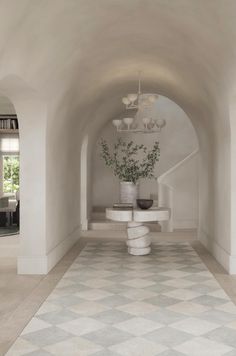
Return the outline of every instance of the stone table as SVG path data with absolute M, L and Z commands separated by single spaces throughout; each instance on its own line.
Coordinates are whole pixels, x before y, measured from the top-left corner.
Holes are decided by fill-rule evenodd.
M 131 210 L 123 209 L 106 208 L 106 218 L 115 221 L 123 222 L 127 222 L 127 240 L 128 252 L 133 255 L 148 255 L 151 251 L 151 238 L 149 234 L 150 230 L 147 226 L 144 225 L 145 222 L 157 222 L 169 220 L 170 214 L 170 209 L 166 208 L 151 208 L 147 210 L 137 209 L 129 209 Z

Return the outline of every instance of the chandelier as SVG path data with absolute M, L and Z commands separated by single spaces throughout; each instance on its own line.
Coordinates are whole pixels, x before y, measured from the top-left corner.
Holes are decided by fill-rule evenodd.
M 116 119 L 112 121 L 118 132 L 123 132 L 146 133 L 151 133 L 160 132 L 162 128 L 166 125 L 166 121 L 164 119 L 155 117 L 153 111 L 155 104 L 158 99 L 158 94 L 149 94 L 141 92 L 141 80 L 139 75 L 138 88 L 138 92 L 136 93 L 129 94 L 125 97 L 122 98 L 122 102 L 125 106 L 126 110 L 136 110 L 134 117 L 126 117 L 122 119 Z

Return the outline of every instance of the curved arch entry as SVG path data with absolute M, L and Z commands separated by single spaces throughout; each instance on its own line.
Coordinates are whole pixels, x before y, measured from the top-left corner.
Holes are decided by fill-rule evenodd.
M 0 226 L 1 226 L 0 237 L 15 235 L 12 241 L 10 238 L 4 239 L 5 243 L 1 248 L 0 255 L 12 256 L 16 256 L 18 249 L 19 239 L 15 237 L 19 234 L 19 219 L 20 205 L 19 201 L 20 195 L 20 187 L 19 174 L 20 160 L 19 139 L 18 120 L 14 106 L 8 98 L 4 96 L 0 96 L 0 110 L 1 108 L 0 117 L 0 198 L 6 201 L 4 198 L 8 198 L 7 205 L 4 204 L 0 206 L 1 207 Z M 10 241 L 14 243 L 14 246 L 10 245 Z
M 194 128 L 190 120 L 186 114 L 175 102 L 164 96 L 160 96 L 158 102 L 156 110 L 153 114 L 158 117 L 163 117 L 167 119 L 167 125 L 163 130 L 160 135 L 154 134 L 147 135 L 137 134 L 125 134 L 122 137 L 142 143 L 148 146 L 152 141 L 159 140 L 161 148 L 161 158 L 156 170 L 155 175 L 160 178 L 160 182 L 143 180 L 140 185 L 140 196 L 149 198 L 150 194 L 157 195 L 159 190 L 159 203 L 163 206 L 171 207 L 174 214 L 174 228 L 198 228 L 198 222 L 198 139 Z M 88 126 L 82 142 L 81 153 L 81 161 L 80 165 L 81 171 L 81 220 L 82 230 L 88 230 L 88 221 L 93 207 L 99 210 L 111 205 L 118 200 L 119 192 L 118 188 L 119 184 L 118 179 L 114 177 L 110 170 L 106 168 L 100 158 L 100 149 L 98 143 L 102 137 L 112 144 L 120 135 L 113 126 L 110 119 L 106 123 L 102 122 L 99 128 L 97 120 L 94 126 Z M 172 202 L 165 200 L 160 192 L 164 186 L 175 188 L 175 196 Z M 163 227 L 163 231 L 173 231 L 172 221 Z M 177 209 L 180 197 L 186 202 L 181 209 Z
M 49 266 L 45 257 L 46 253 L 46 184 L 45 180 L 46 162 L 46 108 L 44 103 L 37 95 L 34 90 L 18 77 L 14 76 L 8 76 L 0 81 L 0 93 L 8 98 L 13 104 L 17 114 L 21 139 L 20 144 L 21 159 L 20 170 L 21 194 L 21 207 L 20 224 L 21 228 L 20 235 L 20 247 L 17 265 L 19 274 L 47 274 Z

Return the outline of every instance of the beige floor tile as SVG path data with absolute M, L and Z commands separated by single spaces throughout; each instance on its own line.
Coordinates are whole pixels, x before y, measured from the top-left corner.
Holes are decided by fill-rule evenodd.
M 100 304 L 96 302 L 90 301 L 86 302 L 83 302 L 79 304 L 69 307 L 68 310 L 70 310 L 80 315 L 84 315 L 89 316 L 111 309 L 111 308 L 103 304 Z
M 139 316 L 156 311 L 159 309 L 158 307 L 141 301 L 137 302 L 135 302 L 120 306 L 119 305 L 116 309 L 129 313 L 133 315 Z
M 128 298 L 138 301 L 140 301 L 144 299 L 155 297 L 158 294 L 156 293 L 148 290 L 142 289 L 133 289 L 119 293 L 121 295 Z
M 28 333 L 40 330 L 47 328 L 51 326 L 52 325 L 48 323 L 35 317 L 33 317 L 24 329 L 21 334 L 23 335 Z
M 114 326 L 119 329 L 127 332 L 133 335 L 137 336 L 141 336 L 147 333 L 158 329 L 163 327 L 165 325 L 149 320 L 145 319 L 145 318 L 136 317 L 117 324 Z
M 174 347 L 174 349 L 188 356 L 221 356 L 225 354 L 228 352 L 233 350 L 232 348 L 223 344 L 219 343 L 203 338 L 200 337 L 186 342 L 178 346 Z
M 106 324 L 100 322 L 92 318 L 86 317 L 81 317 L 77 319 L 57 325 L 57 327 L 72 334 L 73 335 L 80 336 L 106 327 Z
M 121 283 L 121 284 L 126 285 L 129 287 L 138 288 L 143 288 L 151 286 L 157 284 L 154 282 L 146 279 L 136 278 L 137 279 L 132 279 Z
M 77 296 L 80 298 L 90 301 L 97 301 L 99 300 L 113 295 L 113 294 L 101 289 L 89 289 L 91 290 L 82 291 L 75 294 Z
M 207 333 L 219 327 L 219 324 L 214 323 L 206 321 L 201 319 L 193 318 L 188 318 L 183 320 L 182 320 L 172 324 L 170 324 L 171 327 L 191 334 L 195 336 L 199 336 Z
M 25 340 L 21 338 L 18 338 L 11 348 L 7 353 L 6 356 L 20 356 L 34 351 L 38 349 L 38 347 Z
M 195 303 L 191 302 L 182 302 L 168 306 L 167 309 L 168 309 L 175 312 L 185 314 L 190 316 L 199 314 L 204 312 L 210 309 L 210 307 Z
M 167 348 L 167 347 L 153 343 L 155 342 L 148 341 L 142 338 L 134 338 L 132 339 L 117 345 L 115 345 L 109 348 L 111 350 L 123 356 L 132 356 L 130 355 L 139 356 L 154 356 L 168 349 Z
M 236 301 L 236 277 L 227 275 L 223 270 L 198 242 L 190 242 L 207 265 L 210 271 L 205 270 L 198 273 L 199 277 L 203 278 L 200 283 L 216 289 L 205 295 L 217 298 L 224 298 L 226 302 L 215 307 L 192 303 L 191 298 L 196 297 L 196 293 L 189 284 L 196 281 L 186 278 L 189 274 L 186 268 L 182 271 L 176 270 L 182 266 L 176 262 L 181 260 L 183 256 L 176 256 L 176 251 L 173 252 L 172 246 L 165 242 L 166 235 L 161 239 L 164 241 L 158 262 L 168 263 L 168 269 L 165 276 L 173 284 L 174 292 L 178 294 L 180 302 L 170 305 L 154 306 L 147 301 L 142 302 L 144 295 L 147 299 L 154 298 L 157 293 L 137 280 L 148 282 L 149 278 L 152 284 L 151 276 L 156 275 L 156 269 L 151 267 L 154 262 L 153 256 L 146 256 L 142 264 L 139 258 L 134 258 L 130 264 L 130 258 L 124 258 L 123 263 L 128 265 L 122 270 L 127 272 L 127 280 L 135 280 L 136 287 L 127 286 L 127 290 L 121 291 L 122 296 L 112 289 L 105 290 L 106 286 L 113 282 L 112 276 L 119 286 L 122 280 L 122 271 L 118 267 L 120 252 L 115 250 L 119 245 L 118 240 L 115 248 L 112 241 L 99 239 L 99 248 L 101 243 L 107 241 L 108 245 L 103 245 L 101 256 L 97 253 L 93 256 L 93 246 L 89 247 L 88 252 L 83 252 L 84 257 L 79 257 L 61 281 L 61 277 L 78 253 L 80 249 L 70 252 L 70 258 L 63 262 L 58 264 L 59 270 L 55 269 L 52 273 L 45 277 L 33 276 L 29 278 L 13 275 L 12 271 L 3 276 L 0 263 L 0 287 L 4 289 L 4 294 L 0 294 L 0 308 L 5 316 L 0 321 L 0 355 L 3 354 L 37 310 L 41 304 L 53 289 L 58 281 L 60 282 L 57 288 L 49 297 L 46 303 L 41 306 L 38 315 L 62 309 L 75 312 L 77 307 L 78 319 L 83 322 L 86 331 L 95 330 L 81 337 L 72 337 L 59 343 L 50 346 L 54 351 L 48 351 L 55 355 L 65 355 L 66 350 L 76 349 L 76 355 L 89 355 L 98 351 L 100 356 L 110 355 L 100 346 L 95 344 L 92 336 L 96 334 L 99 341 L 99 334 L 103 335 L 102 330 L 111 330 L 110 326 L 103 329 L 101 325 L 108 317 L 104 313 L 112 314 L 112 306 L 107 306 L 105 300 L 112 298 L 128 298 L 126 304 L 114 303 L 121 306 L 115 309 L 125 308 L 124 313 L 130 313 L 130 319 L 134 316 L 141 320 L 145 319 L 145 314 L 148 314 L 148 320 L 158 324 L 157 318 L 150 318 L 154 314 L 164 310 L 183 316 L 187 321 L 189 316 L 198 317 L 203 312 L 212 308 L 215 313 L 212 324 L 205 320 L 209 324 L 201 323 L 205 332 L 217 321 L 217 313 L 222 313 L 233 316 L 234 308 L 220 286 L 224 287 L 227 293 Z M 185 323 L 185 328 L 192 326 L 193 338 L 192 343 L 184 342 L 184 354 L 189 356 L 188 352 L 191 350 L 191 356 L 213 356 L 210 352 L 215 352 L 214 356 L 220 356 L 232 349 L 225 345 L 194 336 L 200 332 L 196 321 L 190 325 Z M 135 356 L 142 352 L 142 356 L 162 354 L 163 346 L 154 340 L 158 349 L 142 340 L 145 336 L 134 339 L 128 331 L 117 328 L 117 332 L 122 332 L 130 339 L 122 344 L 127 344 L 127 350 L 121 346 L 119 354 L 125 356 L 127 351 L 134 352 Z M 77 284 L 80 279 L 85 282 L 89 279 L 101 284 L 99 286 L 88 291 L 82 290 L 84 300 L 73 305 L 56 305 L 57 300 L 60 295 L 65 295 L 70 291 L 74 300 L 82 298 L 76 294 L 76 298 L 72 286 Z M 26 349 L 28 354 L 32 349 L 32 345 L 19 337 L 17 356 L 21 356 L 20 352 Z M 147 330 L 149 326 L 144 327 L 145 321 L 133 325 L 133 334 L 141 335 Z M 198 255 L 185 243 L 184 245 L 189 257 L 193 256 L 195 262 L 199 259 Z M 29 327 L 42 332 L 45 325 L 32 321 Z M 115 324 L 121 324 L 126 320 L 116 317 L 112 326 L 115 330 Z M 103 322 L 99 325 L 84 321 L 85 318 Z M 79 329 L 79 325 L 69 324 L 70 331 Z M 231 330 L 236 328 L 234 321 L 227 325 Z M 193 267 L 205 268 L 203 263 L 199 262 Z M 198 344 L 197 353 L 193 354 L 196 339 Z M 101 315 L 100 321 L 90 317 L 96 315 Z M 132 339 L 138 340 L 139 348 L 133 344 Z M 167 296 L 159 291 L 160 296 L 162 301 Z M 96 262 L 92 265 L 86 264 L 91 259 Z M 165 283 L 154 279 L 154 284 Z M 150 333 L 157 333 L 163 328 L 159 328 Z M 90 343 L 85 337 L 91 335 Z M 179 240 L 187 238 L 179 235 Z M 215 273 L 216 281 L 210 272 Z M 112 267 L 113 271 L 103 269 Z M 173 235 L 167 237 L 173 240 Z M 86 267 L 89 272 L 85 275 Z M 130 294 L 124 296 L 125 291 Z M 2 269 L 6 271 L 7 265 Z M 98 242 L 95 238 L 94 245 Z M 10 352 L 15 352 L 13 347 Z M 74 277 L 72 281 L 68 278 Z M 91 269 L 96 265 L 96 269 Z M 155 294 L 150 296 L 150 292 Z
M 186 289 L 180 289 L 182 288 L 178 289 L 177 289 L 164 293 L 163 294 L 169 297 L 175 298 L 178 299 L 185 301 L 187 301 L 195 298 L 202 295 L 202 294 L 195 291 Z

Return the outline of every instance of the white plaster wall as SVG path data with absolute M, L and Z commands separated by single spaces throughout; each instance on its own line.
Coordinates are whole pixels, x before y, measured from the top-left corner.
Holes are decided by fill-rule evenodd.
M 77 132 L 77 123 L 71 118 L 69 126 L 65 120 L 65 118 L 68 108 L 66 103 L 62 106 L 57 107 L 53 102 L 50 106 L 49 114 L 52 118 L 48 124 L 47 131 L 47 175 L 46 179 L 47 187 L 47 240 L 46 249 L 48 257 L 49 270 L 79 238 L 80 230 L 80 143 L 82 140 Z

